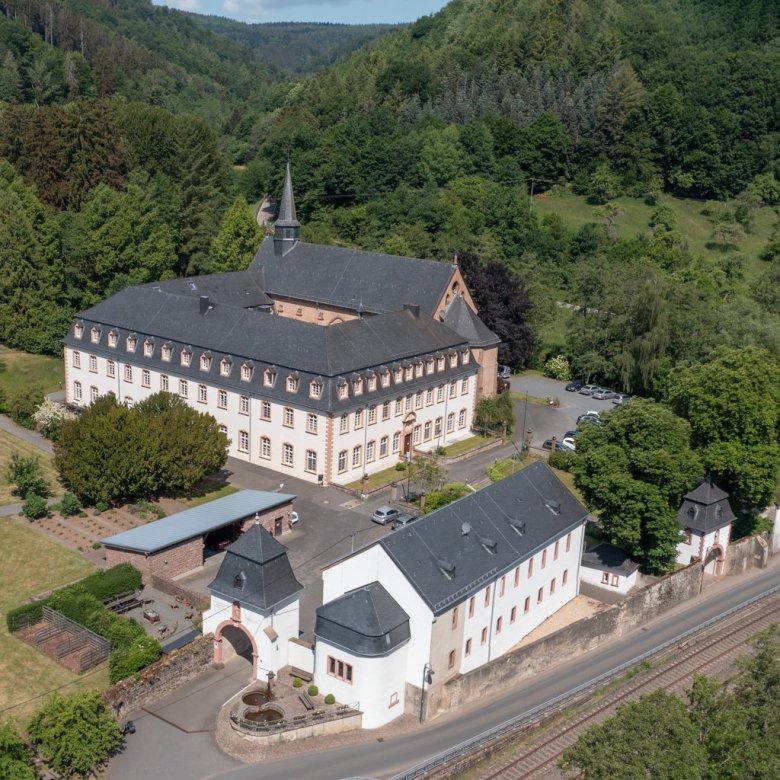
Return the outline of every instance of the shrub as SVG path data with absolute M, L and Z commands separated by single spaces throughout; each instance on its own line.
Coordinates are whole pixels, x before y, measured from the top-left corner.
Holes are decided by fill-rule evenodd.
M 123 563 L 106 570 L 95 572 L 82 580 L 77 584 L 84 587 L 90 594 L 103 601 L 121 594 L 141 589 L 142 579 L 140 572 L 128 563 Z
M 40 428 L 41 433 L 46 437 L 54 441 L 58 439 L 59 432 L 64 421 L 69 420 L 75 420 L 77 416 L 61 404 L 53 402 L 48 399 L 44 399 L 38 407 L 33 415 L 33 419 Z
M 505 424 L 507 433 L 511 435 L 514 425 L 514 415 L 511 396 L 506 392 L 490 398 L 483 398 L 476 405 L 475 427 L 485 430 L 501 431 Z
M 571 451 L 551 453 L 548 459 L 548 464 L 552 467 L 568 472 L 572 472 L 573 466 L 576 460 L 576 453 Z
M 38 456 L 23 456 L 13 452 L 10 457 L 6 473 L 6 479 L 15 486 L 13 494 L 22 498 L 26 498 L 31 494 L 45 497 L 49 495 L 49 484 L 43 475 L 41 464 Z
M 32 388 L 34 389 L 22 391 L 11 396 L 8 400 L 6 406 L 11 417 L 18 425 L 33 430 L 36 426 L 34 416 L 37 409 L 44 400 L 43 392 L 38 388 Z
M 293 687 L 296 688 L 301 688 L 303 685 L 303 680 L 297 677 L 296 676 L 293 680 Z
M 32 767 L 32 755 L 28 747 L 11 726 L 6 724 L 0 726 L 0 778 L 7 780 L 35 780 L 39 777 Z
M 333 694 L 329 693 L 324 698 L 324 703 L 328 705 L 331 705 L 335 703 L 335 697 Z
M 26 624 L 31 624 L 42 620 L 42 609 L 45 602 L 43 600 L 29 604 L 25 604 L 11 609 L 6 613 L 6 622 L 8 630 L 11 633 Z
M 425 512 L 426 514 L 442 507 L 466 495 L 470 492 L 464 483 L 446 483 L 440 491 L 432 491 L 426 495 Z
M 406 462 L 402 461 L 398 461 L 395 466 L 395 470 L 400 472 L 406 470 L 407 466 Z
M 319 692 L 319 690 L 317 686 L 313 684 L 309 685 L 309 686 L 307 691 L 309 696 L 317 696 Z
M 108 503 L 104 501 L 99 501 L 95 503 L 95 509 L 98 514 L 107 511 L 109 507 Z
M 551 358 L 545 363 L 543 371 L 545 376 L 561 381 L 569 381 L 571 378 L 571 371 L 569 363 L 567 359 L 564 355 L 558 355 Z
M 94 543 L 93 541 L 92 548 L 94 550 L 99 550 L 101 547 L 102 546 L 100 542 L 96 541 Z
M 78 514 L 82 508 L 79 500 L 73 493 L 65 493 L 60 504 L 60 511 L 65 516 L 72 516 Z
M 158 641 L 148 635 L 141 629 L 143 635 L 139 635 L 126 645 L 121 645 L 115 649 L 113 645 L 109 660 L 109 673 L 111 682 L 116 683 L 129 677 L 158 660 L 162 651 Z
M 22 513 L 28 520 L 33 521 L 48 516 L 48 508 L 46 499 L 41 496 L 32 493 L 27 495 L 27 500 L 23 503 Z

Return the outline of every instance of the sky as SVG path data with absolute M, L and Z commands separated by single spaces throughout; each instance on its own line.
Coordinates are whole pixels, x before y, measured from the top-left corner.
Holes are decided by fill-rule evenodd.
M 394 23 L 411 22 L 422 16 L 440 10 L 448 0 L 169 0 L 165 2 L 153 0 L 155 3 L 198 13 L 224 16 L 247 22 L 277 22 L 284 21 L 307 22 L 370 23 Z

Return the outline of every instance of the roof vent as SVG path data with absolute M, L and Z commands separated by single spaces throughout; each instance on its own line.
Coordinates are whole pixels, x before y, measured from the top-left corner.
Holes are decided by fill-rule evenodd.
M 409 311 L 417 319 L 420 315 L 420 306 L 416 304 L 409 303 L 405 303 L 403 307 L 405 311 Z
M 508 522 L 513 529 L 519 536 L 523 536 L 526 531 L 526 525 L 525 521 L 520 520 L 513 518 L 508 518 Z
M 468 536 L 472 530 L 471 527 L 470 523 L 466 522 L 463 522 L 461 526 L 461 535 L 464 536 Z
M 545 498 L 543 501 L 545 507 L 547 507 L 553 514 L 558 515 L 560 514 L 561 506 L 559 501 Z
M 694 519 L 697 517 L 698 513 L 698 506 L 694 505 L 691 505 L 688 510 L 687 513 L 689 518 Z
M 478 534 L 477 538 L 481 546 L 491 555 L 495 555 L 497 551 L 497 542 L 491 538 L 483 536 Z
M 246 580 L 246 578 L 243 572 L 239 572 L 239 573 L 235 575 L 233 582 L 234 589 L 239 590 L 243 590 Z
M 199 310 L 201 315 L 205 314 L 211 308 L 210 303 L 209 297 L 205 295 L 201 295 L 199 299 Z
M 445 559 L 437 557 L 439 556 L 434 556 L 434 561 L 441 572 L 448 579 L 452 579 L 455 574 L 456 565 Z
M 188 283 L 187 283 L 190 290 L 194 291 L 198 289 L 196 284 L 192 281 L 188 281 Z

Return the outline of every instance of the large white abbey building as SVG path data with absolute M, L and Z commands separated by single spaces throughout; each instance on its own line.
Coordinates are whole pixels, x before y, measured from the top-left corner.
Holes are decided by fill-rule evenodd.
M 498 339 L 481 321 L 457 265 L 305 243 L 301 241 L 288 168 L 279 216 L 273 237 L 266 237 L 247 271 L 193 277 L 129 287 L 76 316 L 64 341 L 66 402 L 84 407 L 108 392 L 131 405 L 161 390 L 175 393 L 197 409 L 213 414 L 230 441 L 229 455 L 313 482 L 347 483 L 389 466 L 412 450 L 429 450 L 468 436 L 477 399 L 495 394 Z

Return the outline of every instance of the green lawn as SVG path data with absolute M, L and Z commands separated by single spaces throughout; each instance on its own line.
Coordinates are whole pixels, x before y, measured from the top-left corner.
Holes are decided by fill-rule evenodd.
M 67 685 L 65 690 L 102 689 L 108 686 L 107 664 L 82 675 L 72 673 L 7 633 L 5 617 L 8 609 L 23 603 L 30 597 L 82 578 L 93 571 L 93 566 L 79 555 L 17 522 L 6 518 L 0 518 L 0 537 L 3 543 L 2 565 L 0 569 L 0 702 L 6 716 L 18 723 L 25 721 L 42 703 L 49 692 Z
M 362 479 L 356 480 L 346 485 L 348 489 L 359 491 L 365 490 L 370 491 L 389 484 L 395 481 L 400 481 L 405 479 L 406 471 L 397 470 L 394 465 L 391 467 L 374 473 L 370 475 L 364 489 Z
M 189 508 L 195 507 L 200 505 L 231 494 L 236 492 L 240 489 L 228 484 L 218 485 L 204 480 L 193 492 L 191 496 L 185 497 L 176 497 L 176 499 Z
M 38 457 L 41 463 L 45 477 L 49 480 L 53 495 L 61 492 L 62 488 L 57 481 L 57 475 L 54 469 L 52 456 L 29 443 L 15 437 L 0 429 L 0 505 L 19 502 L 20 498 L 13 496 L 12 492 L 13 486 L 6 480 L 6 472 L 8 463 L 12 454 L 17 453 L 24 456 L 34 455 Z
M 64 378 L 63 359 L 58 357 L 35 355 L 19 351 L 0 345 L 0 393 L 10 396 L 20 392 L 25 392 L 33 388 L 39 388 L 44 392 L 51 392 L 63 388 Z
M 444 457 L 452 457 L 463 454 L 477 448 L 498 440 L 497 436 L 488 436 L 476 435 L 465 439 L 444 447 Z

